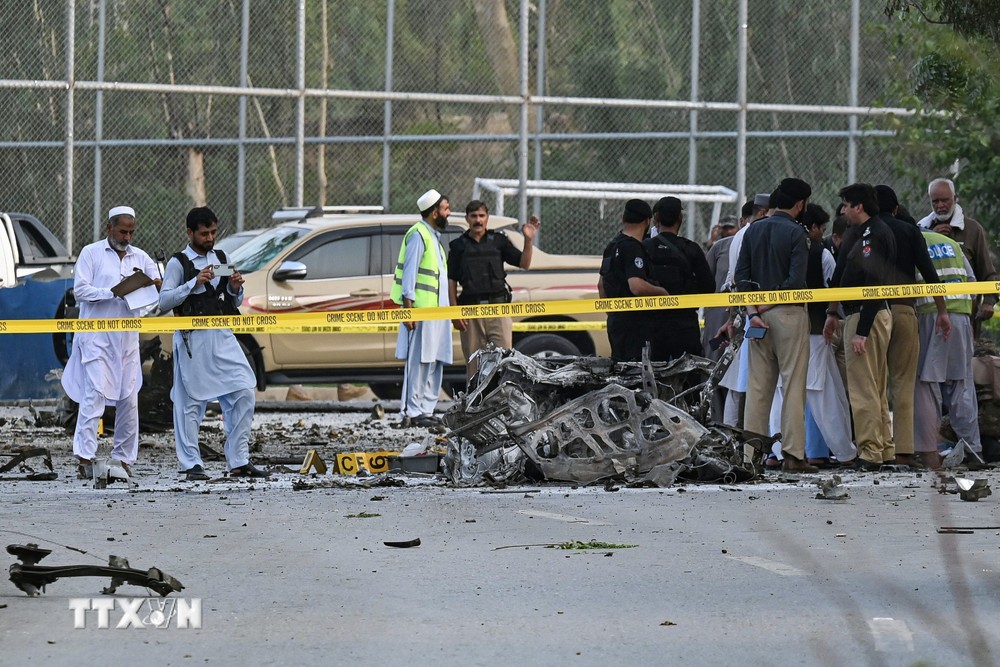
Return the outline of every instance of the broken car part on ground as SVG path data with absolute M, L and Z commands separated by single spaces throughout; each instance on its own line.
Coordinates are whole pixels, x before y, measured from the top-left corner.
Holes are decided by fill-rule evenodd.
M 678 480 L 740 482 L 755 478 L 756 470 L 743 463 L 743 444 L 749 444 L 759 451 L 769 448 L 774 439 L 710 422 L 710 403 L 716 383 L 732 359 L 733 348 L 717 363 L 700 357 L 686 356 L 671 362 L 618 363 L 601 357 L 527 357 L 518 351 L 491 347 L 478 352 L 478 373 L 470 380 L 468 390 L 443 417 L 452 432 L 445 461 L 446 474 L 456 485 L 495 484 L 540 479 L 587 484 L 603 480 L 622 479 L 630 483 L 666 487 Z
M 9 577 L 16 587 L 31 597 L 37 597 L 45 590 L 45 586 L 65 577 L 111 577 L 110 587 L 102 589 L 102 594 L 113 594 L 121 586 L 126 583 L 151 589 L 164 597 L 173 592 L 180 592 L 184 587 L 178 580 L 156 568 L 151 568 L 145 571 L 131 568 L 126 558 L 111 555 L 107 566 L 84 565 L 42 566 L 36 564 L 50 554 L 52 550 L 39 548 L 37 544 L 13 544 L 6 547 L 7 552 L 17 557 L 20 562 L 10 565 Z

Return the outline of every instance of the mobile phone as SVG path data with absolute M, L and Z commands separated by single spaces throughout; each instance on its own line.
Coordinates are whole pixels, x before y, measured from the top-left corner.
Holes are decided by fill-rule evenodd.
M 724 341 L 728 341 L 729 337 L 724 333 L 709 340 L 710 349 L 713 351 L 716 351 Z
M 216 264 L 212 266 L 213 272 L 216 277 L 227 277 L 232 275 L 235 270 L 235 266 L 231 264 Z
M 745 338 L 754 339 L 760 339 L 764 338 L 767 332 L 767 328 L 763 327 L 749 327 L 745 332 Z

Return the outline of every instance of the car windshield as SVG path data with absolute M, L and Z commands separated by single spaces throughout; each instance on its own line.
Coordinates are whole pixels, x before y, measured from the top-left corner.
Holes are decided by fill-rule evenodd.
M 229 258 L 230 262 L 236 265 L 240 272 L 245 274 L 258 270 L 298 239 L 306 234 L 309 230 L 289 227 L 277 227 L 261 234 L 234 250 Z

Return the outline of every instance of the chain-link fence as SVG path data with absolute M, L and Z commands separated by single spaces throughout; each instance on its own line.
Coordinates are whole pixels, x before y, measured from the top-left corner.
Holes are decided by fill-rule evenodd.
M 183 220 L 188 207 L 208 203 L 227 229 L 264 227 L 279 206 L 322 204 L 381 204 L 393 212 L 413 212 L 418 195 L 431 186 L 449 194 L 457 211 L 464 210 L 475 177 L 723 185 L 742 193 L 770 191 L 783 176 L 794 175 L 813 183 L 817 202 L 832 209 L 838 188 L 853 179 L 892 183 L 892 154 L 879 144 L 879 112 L 862 109 L 886 101 L 887 58 L 880 2 L 801 3 L 790 0 L 573 0 L 390 0 L 363 2 L 228 0 L 161 0 L 155 3 L 121 0 L 5 2 L 0 14 L 9 41 L 1 52 L 0 104 L 8 111 L 0 121 L 1 210 L 33 212 L 75 250 L 99 236 L 108 207 L 128 203 L 138 210 L 138 246 L 170 252 L 184 243 Z M 544 247 L 551 252 L 596 253 L 615 232 L 621 205 L 559 198 L 524 202 L 544 219 Z M 704 238 L 708 208 L 691 205 L 689 235 Z

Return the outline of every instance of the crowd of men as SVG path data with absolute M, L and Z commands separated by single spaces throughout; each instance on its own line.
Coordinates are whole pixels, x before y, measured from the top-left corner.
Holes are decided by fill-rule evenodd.
M 834 302 L 755 304 L 742 309 L 705 308 L 703 332 L 696 308 L 622 311 L 608 314 L 608 334 L 615 361 L 669 361 L 690 353 L 716 358 L 726 346 L 743 340 L 712 404 L 716 420 L 780 440 L 767 458 L 747 446 L 746 463 L 804 473 L 842 465 L 869 472 L 890 464 L 919 468 L 940 466 L 939 433 L 942 414 L 975 457 L 982 449 L 971 363 L 977 323 L 992 316 L 997 295 L 951 294 L 932 298 L 858 299 Z M 954 182 L 941 178 L 928 184 L 931 212 L 917 221 L 902 207 L 890 186 L 855 183 L 842 188 L 831 235 L 824 235 L 831 215 L 810 200 L 812 188 L 801 179 L 785 178 L 770 194 L 757 195 L 742 207 L 741 218 L 720 220 L 707 255 L 700 245 L 679 235 L 684 217 L 682 200 L 664 196 L 653 207 L 639 198 L 625 202 L 621 230 L 604 251 L 598 286 L 601 298 L 702 294 L 718 291 L 780 291 L 945 282 L 992 281 L 997 278 L 984 229 L 958 205 Z M 105 238 L 81 250 L 74 286 L 82 317 L 131 318 L 153 303 L 180 316 L 235 315 L 243 297 L 243 277 L 214 246 L 219 220 L 208 207 L 193 208 L 186 217 L 187 248 L 169 259 L 162 275 L 147 254 L 130 244 L 136 225 L 134 209 L 121 205 L 110 210 Z M 445 250 L 440 240 L 451 210 L 448 198 L 431 189 L 417 200 L 421 218 L 404 235 L 390 297 L 404 309 L 510 302 L 504 264 L 529 269 L 539 222 L 534 216 L 523 227 L 524 248 L 517 249 L 502 231 L 490 230 L 487 204 L 475 199 L 466 206 L 468 229 Z M 209 401 L 218 399 L 224 416 L 228 475 L 235 477 L 268 477 L 249 462 L 248 447 L 255 400 L 256 377 L 231 329 L 176 331 L 173 338 L 175 440 L 180 469 L 190 481 L 208 479 L 198 448 L 198 430 Z M 117 405 L 112 462 L 126 479 L 139 451 L 137 394 L 141 383 L 137 332 L 108 331 L 78 335 L 62 382 L 69 396 L 81 404 L 73 443 L 81 477 L 92 476 L 99 421 L 106 405 Z M 433 426 L 445 365 L 452 363 L 452 326 L 459 329 L 471 376 L 475 371 L 474 352 L 488 344 L 511 347 L 510 318 L 407 322 L 400 325 L 396 356 L 405 362 L 400 426 Z M 152 291 L 140 300 L 135 294 L 141 287 Z
M 718 359 L 727 345 L 742 341 L 712 404 L 716 420 L 779 440 L 766 457 L 748 446 L 744 453 L 747 464 L 802 473 L 842 467 L 874 472 L 889 464 L 917 469 L 940 466 L 941 417 L 948 414 L 953 431 L 977 460 L 982 449 L 972 368 L 973 346 L 979 323 L 992 316 L 996 295 L 949 294 L 932 298 L 856 299 L 834 302 L 755 304 L 742 309 L 706 308 L 701 333 L 694 309 L 613 312 L 608 315 L 608 334 L 616 361 L 640 361 L 645 351 L 651 361 L 670 361 L 688 352 Z M 722 219 L 714 230 L 707 255 L 698 244 L 678 236 L 683 203 L 665 196 L 652 207 L 637 198 L 625 203 L 621 231 L 604 250 L 599 286 L 602 298 L 709 293 L 716 291 L 789 291 L 825 288 L 992 281 L 997 278 L 984 228 L 961 209 L 953 181 L 939 177 L 928 184 L 930 213 L 916 221 L 889 186 L 855 183 L 842 188 L 830 236 L 825 235 L 831 215 L 811 200 L 812 186 L 798 178 L 785 178 L 770 194 L 759 194 L 742 206 L 740 219 Z

